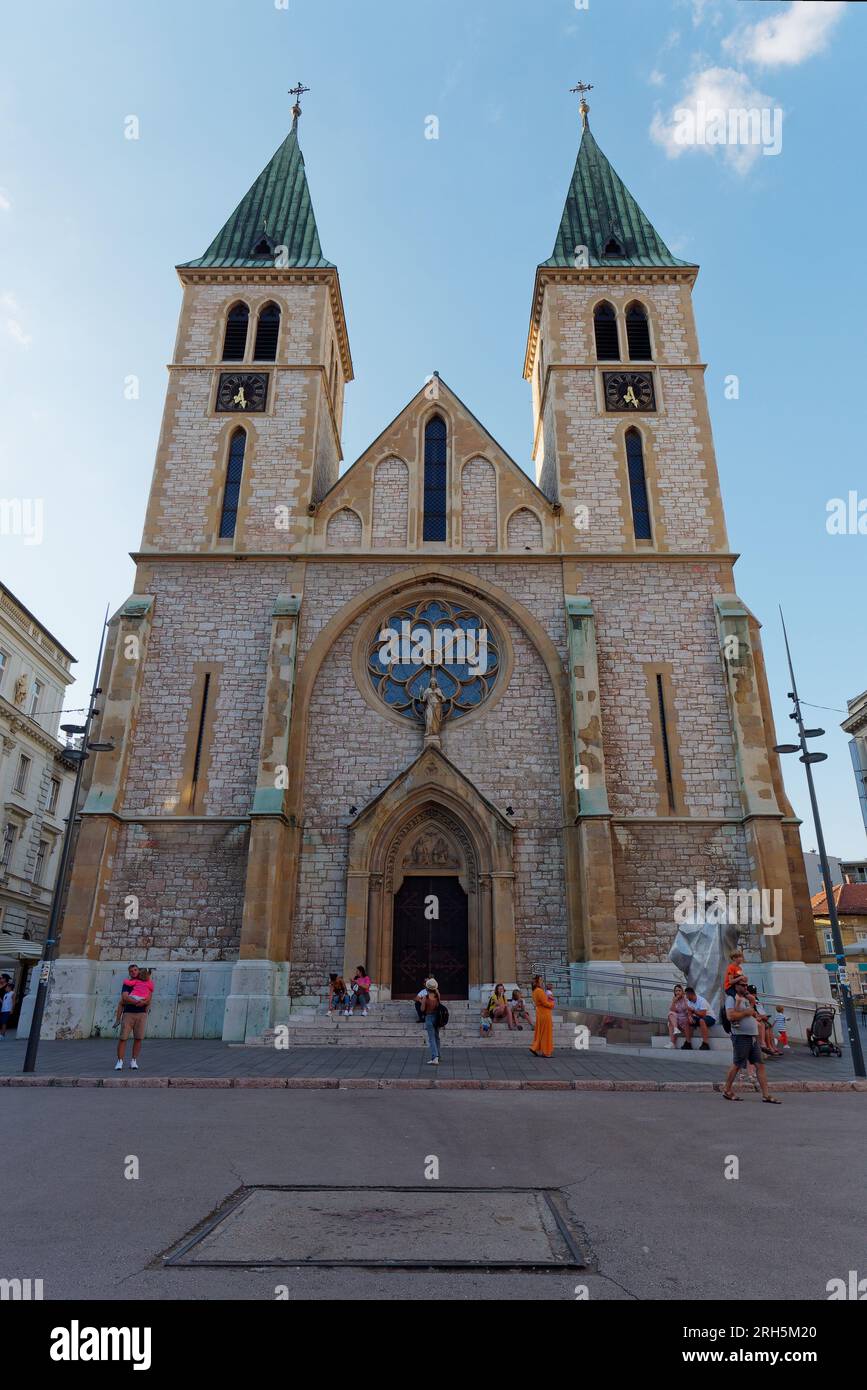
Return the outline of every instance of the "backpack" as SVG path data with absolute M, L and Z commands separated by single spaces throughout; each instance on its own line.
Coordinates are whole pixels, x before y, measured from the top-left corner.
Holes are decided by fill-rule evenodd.
M 720 1011 L 720 1016 L 719 1021 L 725 1032 L 730 1035 L 731 1033 L 731 1022 L 727 1015 L 727 995 L 723 994 L 722 999 L 722 1007 Z
M 443 1028 L 448 1024 L 450 1015 L 446 1006 L 441 1002 L 437 1005 L 436 1016 L 436 1028 L 439 1029 Z

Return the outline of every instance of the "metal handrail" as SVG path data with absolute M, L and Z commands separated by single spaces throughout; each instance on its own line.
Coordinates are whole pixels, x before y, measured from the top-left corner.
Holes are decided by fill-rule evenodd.
M 606 993 L 606 986 L 611 986 L 611 993 L 624 993 L 632 995 L 632 1014 L 623 1014 L 614 1009 L 603 1010 L 615 1017 L 647 1018 L 649 1022 L 660 1021 L 661 1015 L 655 1014 L 652 1008 L 645 1010 L 645 991 L 650 997 L 646 1002 L 651 1005 L 653 994 L 670 994 L 677 980 L 673 981 L 638 975 L 594 971 L 590 981 L 593 992 Z M 811 1021 L 816 1008 L 816 1001 L 802 996 L 788 996 L 763 992 L 761 996 L 763 1002 L 775 1006 L 780 1003 L 786 1012 L 795 1012 L 799 1032 L 806 1035 L 803 1015 L 807 1015 L 806 1024 Z M 839 1044 L 838 1025 L 840 1018 L 839 1002 L 831 1000 L 835 1009 L 834 1028 L 834 1038 Z M 587 1006 L 580 1003 L 580 996 L 572 996 L 567 1007 L 571 1006 L 573 998 L 579 1010 Z

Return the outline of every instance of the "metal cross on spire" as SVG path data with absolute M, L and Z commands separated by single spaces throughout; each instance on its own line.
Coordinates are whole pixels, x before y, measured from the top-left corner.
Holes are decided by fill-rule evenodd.
M 586 93 L 593 89 L 593 84 L 586 84 L 579 81 L 577 85 L 569 90 L 573 93 L 576 93 L 580 95 L 579 111 L 582 119 L 582 129 L 586 128 L 587 122 L 586 118 L 589 113 L 589 106 L 586 100 Z
M 295 97 L 295 102 L 292 108 L 293 124 L 297 124 L 298 117 L 302 114 L 300 103 L 300 97 L 305 93 L 309 92 L 310 88 L 305 86 L 299 81 L 295 88 L 289 89 L 288 94 Z

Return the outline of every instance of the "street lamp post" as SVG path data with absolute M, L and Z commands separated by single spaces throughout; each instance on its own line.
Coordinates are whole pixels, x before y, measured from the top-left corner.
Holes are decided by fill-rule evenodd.
M 797 724 L 800 742 L 796 745 L 776 744 L 774 751 L 781 753 L 800 752 L 800 760 L 805 766 L 806 774 L 832 936 L 837 964 L 837 975 L 855 1073 L 860 1078 L 867 1076 L 862 1046 L 848 976 L 845 955 L 834 898 L 830 872 L 812 773 L 812 764 L 826 760 L 828 754 L 809 751 L 807 739 L 824 735 L 824 729 L 805 729 L 784 619 L 780 611 L 792 687 L 788 694 L 795 708 L 790 716 Z
M 82 735 L 81 748 L 67 751 L 67 756 L 78 761 L 72 797 L 64 835 L 61 856 L 53 892 L 49 922 L 41 958 L 39 979 L 23 1068 L 24 1073 L 35 1071 L 41 1029 L 55 949 L 58 943 L 61 908 L 72 848 L 73 831 L 85 763 L 91 751 L 101 751 L 112 748 L 112 744 L 93 744 L 89 742 L 89 733 L 96 710 L 96 699 L 101 693 L 98 683 L 108 615 L 106 611 L 86 718 L 82 726 L 61 726 L 66 730 Z

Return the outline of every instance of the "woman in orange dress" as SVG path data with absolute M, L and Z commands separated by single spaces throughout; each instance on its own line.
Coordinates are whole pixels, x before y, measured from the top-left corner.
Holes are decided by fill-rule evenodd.
M 534 1055 L 550 1057 L 554 1052 L 553 1035 L 553 1011 L 556 1001 L 545 990 L 541 975 L 536 975 L 532 981 L 532 997 L 536 1012 L 535 1030 L 530 1050 Z

